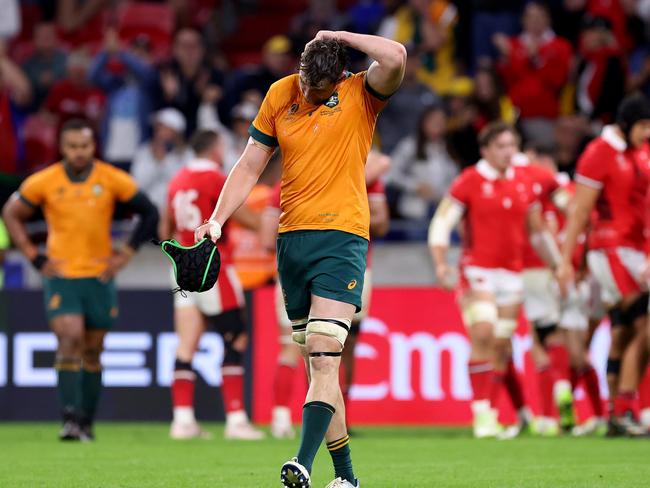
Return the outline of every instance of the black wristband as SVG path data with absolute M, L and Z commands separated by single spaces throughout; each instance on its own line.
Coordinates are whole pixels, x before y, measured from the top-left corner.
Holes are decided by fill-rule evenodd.
M 32 259 L 31 263 L 36 269 L 40 271 L 44 266 L 48 259 L 46 255 L 38 253 L 36 257 Z

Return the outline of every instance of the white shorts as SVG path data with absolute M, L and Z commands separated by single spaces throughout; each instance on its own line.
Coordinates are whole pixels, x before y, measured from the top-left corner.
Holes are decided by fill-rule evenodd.
M 601 288 L 601 297 L 606 307 L 614 306 L 625 296 L 647 289 L 647 285 L 643 283 L 641 275 L 645 267 L 646 258 L 643 252 L 632 248 L 620 247 L 612 249 L 601 249 L 588 251 L 587 260 L 590 272 L 598 282 Z
M 201 313 L 206 316 L 215 316 L 227 311 L 245 307 L 245 303 L 243 290 L 235 269 L 233 265 L 222 266 L 219 276 L 218 281 L 212 289 L 200 293 L 196 292 L 184 292 L 185 296 L 179 292 L 174 294 L 174 307 L 177 308 L 194 306 L 198 308 Z M 172 270 L 172 286 L 176 286 Z
M 525 315 L 528 321 L 532 324 L 538 323 L 551 325 L 552 324 L 557 324 L 560 316 L 559 297 L 559 290 L 552 271 L 546 268 L 525 269 L 522 274 L 524 297 L 523 302 Z
M 461 288 L 463 292 L 468 290 L 489 293 L 493 295 L 497 306 L 506 306 L 521 304 L 523 293 L 523 282 L 521 273 L 501 268 L 485 268 L 474 266 L 466 266 L 461 269 Z

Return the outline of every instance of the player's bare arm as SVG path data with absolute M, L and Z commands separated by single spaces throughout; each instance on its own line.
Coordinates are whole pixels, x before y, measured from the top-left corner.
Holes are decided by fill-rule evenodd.
M 196 229 L 195 238 L 197 242 L 207 236 L 214 241 L 218 240 L 221 235 L 221 229 L 225 222 L 243 205 L 270 159 L 275 149 L 251 138 L 242 155 L 230 173 L 227 179 L 214 211 L 208 221 Z
M 378 36 L 359 34 L 343 31 L 320 31 L 314 39 L 336 39 L 351 47 L 368 55 L 373 61 L 367 72 L 367 81 L 370 87 L 382 95 L 391 96 L 400 86 L 403 78 L 407 55 L 405 47 L 398 42 Z
M 572 257 L 578 240 L 578 236 L 584 231 L 601 190 L 579 183 L 576 186 L 576 192 L 572 201 L 569 206 L 565 237 L 561 250 L 561 254 L 562 260 L 557 270 L 557 277 L 561 288 L 565 290 L 568 285 L 574 278 L 574 272 L 572 264 Z
M 19 195 L 16 192 L 7 202 L 3 208 L 2 215 L 13 242 L 26 258 L 46 277 L 52 277 L 60 274 L 56 261 L 47 258 L 44 254 L 40 254 L 37 247 L 29 237 L 25 224 L 35 213 L 35 209 L 21 200 Z
M 125 267 L 126 267 L 141 245 L 157 234 L 159 220 L 159 216 L 156 208 L 146 195 L 139 190 L 129 201 L 125 202 L 126 207 L 139 216 L 138 223 L 126 242 L 120 245 L 107 260 L 108 265 L 106 269 L 99 277 L 100 281 L 107 282 L 113 278 Z
M 561 256 L 557 244 L 553 235 L 544 221 L 540 205 L 536 204 L 530 208 L 527 220 L 527 228 L 531 245 L 536 252 L 549 268 L 553 269 L 557 269 L 561 261 Z
M 464 213 L 464 209 L 462 205 L 449 197 L 445 197 L 440 203 L 433 218 L 429 227 L 429 231 L 428 242 L 435 269 L 437 279 L 442 286 L 447 289 L 451 289 L 453 285 L 451 277 L 451 269 L 447 261 L 447 254 L 450 242 L 450 237 L 453 230 L 460 221 Z

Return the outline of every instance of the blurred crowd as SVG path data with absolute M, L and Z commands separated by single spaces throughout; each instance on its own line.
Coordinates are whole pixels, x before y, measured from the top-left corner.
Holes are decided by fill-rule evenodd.
M 161 206 L 168 180 L 192 155 L 185 142 L 197 128 L 216 128 L 224 137 L 224 168 L 227 172 L 236 161 L 248 137 L 247 131 L 270 84 L 295 70 L 302 47 L 321 29 L 375 33 L 402 42 L 410 52 L 404 83 L 377 120 L 376 147 L 393 158 L 386 181 L 393 222 L 392 238 L 423 238 L 431 214 L 457 172 L 480 159 L 475 136 L 486 123 L 499 119 L 518 124 L 525 146 L 553 158 L 560 170 L 571 174 L 582 147 L 605 124 L 613 121 L 615 109 L 625 93 L 637 90 L 650 94 L 649 0 L 337 0 L 174 0 L 142 2 L 118 0 L 0 0 L 0 175 L 3 201 L 24 176 L 57 159 L 57 128 L 69 118 L 82 117 L 92 121 L 98 132 L 100 158 L 131 171 L 143 190 Z M 366 69 L 368 60 L 352 52 L 352 71 Z

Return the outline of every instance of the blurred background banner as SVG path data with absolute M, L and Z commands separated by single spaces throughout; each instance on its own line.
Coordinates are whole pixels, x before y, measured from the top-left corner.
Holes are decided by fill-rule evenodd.
M 103 377 L 105 388 L 99 410 L 99 418 L 109 420 L 169 420 L 171 408 L 169 387 L 171 383 L 177 337 L 173 332 L 172 294 L 167 291 L 132 291 L 121 291 L 119 296 L 121 312 L 118 324 L 107 336 L 102 361 L 104 366 Z M 56 376 L 53 367 L 56 344 L 54 335 L 48 331 L 45 319 L 42 293 L 38 291 L 7 290 L 3 292 L 2 323 L 0 330 L 0 420 L 58 420 L 58 412 L 51 406 L 56 404 Z M 221 382 L 220 365 L 223 357 L 223 342 L 218 334 L 210 332 L 203 336 L 193 365 L 198 374 L 197 389 L 197 415 L 202 419 L 223 420 L 223 410 L 218 389 Z
M 470 348 L 453 294 L 434 287 L 388 287 L 374 289 L 369 319 L 364 320 L 356 352 L 355 385 L 351 388 L 349 417 L 352 425 L 369 424 L 443 424 L 464 425 L 471 421 L 470 403 L 472 394 L 467 371 Z M 277 325 L 275 315 L 267 312 L 272 309 L 274 297 L 273 289 L 269 287 L 255 292 L 254 377 L 253 395 L 255 399 L 253 417 L 255 421 L 267 423 L 270 419 L 272 405 L 272 385 L 278 356 Z M 518 369 L 525 377 L 525 394 L 534 410 L 538 410 L 538 390 L 535 369 L 528 353 L 532 342 L 522 318 L 517 335 L 513 338 L 514 358 Z M 601 379 L 601 389 L 606 392 L 604 373 L 609 341 L 608 325 L 605 323 L 598 329 L 592 342 L 591 357 Z M 307 385 L 304 374 L 296 375 L 293 402 L 294 418 L 298 418 Z M 581 390 L 578 390 L 578 416 L 583 418 L 588 414 Z M 505 421 L 514 422 L 514 413 L 510 405 L 504 403 L 501 409 Z

